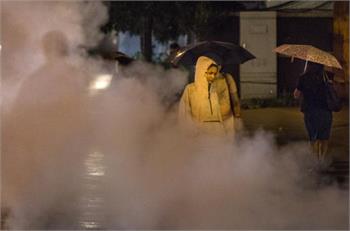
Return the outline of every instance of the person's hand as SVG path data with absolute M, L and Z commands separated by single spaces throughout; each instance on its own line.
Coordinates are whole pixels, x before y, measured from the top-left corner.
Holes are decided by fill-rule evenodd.
M 235 117 L 234 124 L 235 130 L 238 131 L 242 131 L 244 127 L 243 122 L 241 118 L 242 117 Z
M 295 89 L 293 93 L 293 95 L 295 99 L 299 99 L 301 95 L 301 91 L 297 89 Z

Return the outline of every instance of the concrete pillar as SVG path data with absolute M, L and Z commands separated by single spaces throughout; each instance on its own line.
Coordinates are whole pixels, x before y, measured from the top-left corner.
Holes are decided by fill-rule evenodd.
M 335 70 L 335 72 L 336 88 L 341 97 L 348 100 L 349 96 L 349 2 L 347 1 L 334 1 L 333 22 L 333 48 L 334 54 L 339 61 L 343 68 L 343 71 Z
M 349 2 L 346 1 L 342 2 L 338 1 L 334 3 L 334 18 L 333 22 L 334 44 L 334 52 L 336 56 L 341 63 L 344 69 L 344 77 L 346 82 L 349 82 Z
M 276 47 L 276 12 L 240 12 L 240 45 L 248 50 L 256 56 L 256 59 L 249 61 L 244 64 L 240 65 L 240 77 L 241 97 L 242 99 L 257 98 L 273 98 L 277 96 L 277 63 L 276 54 L 271 51 Z

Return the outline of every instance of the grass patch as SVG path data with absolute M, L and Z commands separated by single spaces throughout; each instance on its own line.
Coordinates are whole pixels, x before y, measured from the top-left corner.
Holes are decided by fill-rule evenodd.
M 241 107 L 244 109 L 253 109 L 271 107 L 292 107 L 299 106 L 299 100 L 294 99 L 293 96 L 280 96 L 282 97 L 272 98 L 262 98 L 242 99 L 241 102 Z

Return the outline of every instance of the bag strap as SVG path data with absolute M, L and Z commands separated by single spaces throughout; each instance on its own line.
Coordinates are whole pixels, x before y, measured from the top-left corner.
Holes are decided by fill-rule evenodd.
M 228 88 L 229 99 L 230 101 L 231 110 L 233 114 L 234 115 L 235 115 L 234 108 L 234 99 L 231 98 L 231 94 L 230 89 L 231 89 L 230 85 L 231 86 L 227 78 L 227 74 L 226 73 L 222 73 L 222 75 L 223 75 Z
M 223 75 L 225 80 L 228 87 L 230 88 L 230 84 L 228 80 L 227 79 L 227 74 L 226 73 L 222 73 L 222 75 Z M 228 88 L 228 90 L 229 90 L 229 89 Z

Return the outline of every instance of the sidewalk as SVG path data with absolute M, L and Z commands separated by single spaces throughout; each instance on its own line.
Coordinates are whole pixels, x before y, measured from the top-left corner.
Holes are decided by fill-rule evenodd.
M 307 141 L 308 138 L 306 130 L 304 126 L 303 115 L 297 107 L 283 107 L 279 108 L 267 108 L 243 110 L 242 115 L 245 126 L 250 132 L 260 128 L 273 132 L 276 136 L 277 142 L 283 144 L 293 141 L 303 140 Z M 344 161 L 349 161 L 349 107 L 345 107 L 342 111 L 333 114 L 333 123 L 330 141 L 329 152 L 331 153 L 335 160 Z

